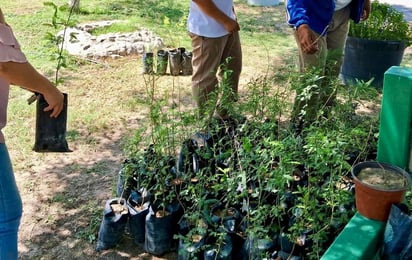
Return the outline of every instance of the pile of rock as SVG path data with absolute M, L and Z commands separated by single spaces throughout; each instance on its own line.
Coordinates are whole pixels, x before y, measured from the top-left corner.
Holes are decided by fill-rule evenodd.
M 114 58 L 134 54 L 143 54 L 146 48 L 159 49 L 163 47 L 163 40 L 152 32 L 143 28 L 134 32 L 124 33 L 111 33 L 95 36 L 90 33 L 94 29 L 101 27 L 109 26 L 118 21 L 104 21 L 76 26 L 76 28 L 67 28 L 66 32 L 60 31 L 58 35 L 62 35 L 65 33 L 64 49 L 70 54 L 72 55 L 95 59 L 109 57 Z

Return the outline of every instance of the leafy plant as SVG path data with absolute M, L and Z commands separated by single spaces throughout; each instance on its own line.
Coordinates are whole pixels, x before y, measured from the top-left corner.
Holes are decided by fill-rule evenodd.
M 404 42 L 406 46 L 410 46 L 412 43 L 412 30 L 409 24 L 404 17 L 403 13 L 397 10 L 392 6 L 386 3 L 381 3 L 376 0 L 371 3 L 371 13 L 368 19 L 357 24 L 355 24 L 352 20 L 350 25 L 349 36 L 354 37 L 375 40 L 381 40 L 400 41 Z
M 54 54 L 53 59 L 55 59 L 57 63 L 56 66 L 54 83 L 57 85 L 61 84 L 64 80 L 60 78 L 59 73 L 61 68 L 67 68 L 67 61 L 66 63 L 67 56 L 64 52 L 64 44 L 66 37 L 67 28 L 74 27 L 76 21 L 73 20 L 72 17 L 76 9 L 76 5 L 73 5 L 69 10 L 67 17 L 62 17 L 60 12 L 66 10 L 68 6 L 58 6 L 52 2 L 44 2 L 44 5 L 52 8 L 53 12 L 52 18 L 50 23 L 44 24 L 50 27 L 54 30 L 47 32 L 45 37 L 51 44 L 54 48 Z M 63 34 L 56 34 L 59 29 L 63 30 Z M 70 34 L 70 39 L 74 39 L 76 37 L 74 34 Z
M 249 106 L 241 106 L 246 113 L 248 107 L 253 116 L 245 122 L 236 124 L 218 124 L 214 127 L 210 127 L 211 122 L 206 130 L 210 132 L 197 140 L 193 139 L 195 145 L 192 156 L 185 157 L 186 161 L 196 160 L 196 169 L 189 162 L 190 167 L 182 167 L 178 173 L 181 185 L 176 191 L 188 220 L 205 219 L 208 227 L 196 227 L 180 239 L 190 245 L 194 234 L 206 234 L 219 237 L 223 246 L 223 237 L 224 221 L 214 222 L 211 214 L 214 207 L 219 206 L 226 209 L 235 208 L 242 216 L 236 221 L 233 227 L 236 235 L 250 243 L 248 254 L 264 257 L 271 253 L 265 250 L 285 250 L 277 244 L 278 239 L 288 240 L 293 247 L 291 254 L 304 254 L 311 259 L 318 259 L 331 241 L 339 232 L 353 214 L 353 197 L 346 179 L 347 175 L 354 160 L 364 160 L 376 146 L 374 133 L 377 129 L 374 117 L 355 115 L 353 104 L 366 97 L 371 98 L 367 85 L 359 85 L 350 90 L 336 88 L 340 93 L 340 102 L 328 113 L 333 115 L 330 119 L 324 117 L 324 113 L 318 113 L 316 121 L 309 125 L 302 136 L 291 135 L 290 130 L 279 122 L 287 101 L 283 95 L 269 95 L 272 91 L 266 77 L 262 85 L 255 81 L 251 85 L 250 92 L 253 97 Z M 148 172 L 153 172 L 154 186 L 161 196 L 167 194 L 164 189 L 170 167 L 156 163 Z M 168 118 L 158 117 L 162 101 L 156 101 L 152 95 L 152 117 L 155 126 Z M 167 147 L 166 139 L 157 137 L 151 130 L 153 140 L 158 145 Z M 271 246 L 260 252 L 252 251 L 262 241 Z M 273 107 L 277 112 L 267 110 L 264 104 L 277 104 Z M 164 161 L 157 157 L 154 161 L 159 162 Z M 196 250 L 209 247 L 206 245 Z M 307 84 L 314 83 L 310 79 Z M 314 77 L 306 75 L 309 79 Z
M 353 195 L 348 174 L 353 162 L 366 159 L 376 148 L 376 117 L 359 115 L 355 112 L 356 104 L 375 97 L 367 84 L 360 84 L 349 89 L 338 86 L 336 81 L 330 81 L 338 95 L 335 106 L 327 108 L 322 104 L 314 115 L 314 121 L 308 124 L 300 136 L 292 132 L 283 117 L 288 113 L 289 101 L 286 89 L 272 87 L 275 82 L 287 85 L 296 84 L 297 74 L 281 78 L 274 74 L 249 82 L 246 102 L 235 104 L 224 102 L 232 93 L 228 92 L 227 78 L 230 70 L 223 74 L 223 82 L 211 96 L 204 112 L 207 116 L 200 124 L 195 120 L 188 121 L 180 114 L 166 109 L 168 97 L 160 98 L 155 95 L 155 75 L 149 76 L 147 83 L 147 101 L 150 108 L 150 129 L 146 133 L 150 140 L 153 158 L 140 164 L 144 166 L 145 187 L 149 187 L 155 196 L 166 202 L 176 198 L 184 208 L 185 218 L 189 221 L 203 219 L 207 226 L 194 226 L 192 230 L 178 236 L 187 245 L 193 244 L 193 235 L 206 235 L 212 241 L 219 241 L 220 246 L 227 244 L 226 237 L 228 232 L 232 239 L 239 239 L 248 245 L 245 254 L 262 258 L 268 257 L 276 251 L 285 251 L 290 255 L 304 255 L 310 259 L 318 259 L 354 213 Z M 317 70 L 300 76 L 298 87 L 302 89 L 302 102 L 311 97 L 305 94 L 305 88 L 319 84 L 325 78 Z M 248 120 L 213 120 L 210 116 L 220 102 L 224 104 L 221 108 L 233 113 L 240 113 L 248 116 Z M 196 248 L 197 252 L 210 248 L 206 241 L 206 245 Z M 148 155 L 134 149 L 135 157 Z M 178 163 L 172 172 L 174 156 L 178 156 Z M 287 241 L 291 248 L 287 249 L 281 244 Z M 213 215 L 218 206 L 220 210 L 218 217 Z M 260 251 L 255 249 L 262 244 L 266 246 Z M 303 116 L 307 107 L 303 106 L 300 112 Z M 183 145 L 179 151 L 175 150 L 179 143 Z M 179 184 L 175 186 L 166 185 L 174 182 Z M 183 128 L 178 122 L 184 122 Z

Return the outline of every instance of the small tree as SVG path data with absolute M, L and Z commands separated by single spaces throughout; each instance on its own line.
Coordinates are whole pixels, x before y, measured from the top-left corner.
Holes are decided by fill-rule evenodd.
M 75 13 L 79 12 L 80 8 L 80 0 L 69 0 L 68 2 L 70 9 L 71 9 L 75 12 L 77 12 Z

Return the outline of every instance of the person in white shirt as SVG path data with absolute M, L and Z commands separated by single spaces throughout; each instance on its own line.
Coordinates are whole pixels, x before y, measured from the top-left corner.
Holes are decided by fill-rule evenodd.
M 235 102 L 237 98 L 239 79 L 242 68 L 242 53 L 239 32 L 240 28 L 235 15 L 233 0 L 191 0 L 190 5 L 189 14 L 187 22 L 187 28 L 191 37 L 193 74 L 192 75 L 192 93 L 198 107 L 200 116 L 208 116 L 204 113 L 212 112 L 216 118 L 223 119 L 230 117 L 227 110 L 224 108 L 226 104 L 217 104 L 217 111 L 207 111 L 206 106 L 209 96 L 217 87 L 222 78 L 222 72 L 221 65 L 223 64 L 230 73 L 227 79 L 230 85 L 231 93 L 220 99 L 226 102 Z M 218 108 L 223 106 L 223 110 Z

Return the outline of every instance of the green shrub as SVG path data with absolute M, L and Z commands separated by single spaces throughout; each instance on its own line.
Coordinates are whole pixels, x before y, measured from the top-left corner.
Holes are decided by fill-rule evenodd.
M 352 20 L 350 26 L 349 36 L 354 37 L 375 40 L 383 40 L 400 41 L 404 42 L 406 46 L 410 46 L 412 43 L 412 31 L 411 27 L 404 17 L 403 13 L 397 10 L 391 5 L 384 3 L 380 3 L 376 0 L 371 3 L 371 13 L 368 19 L 355 24 Z

